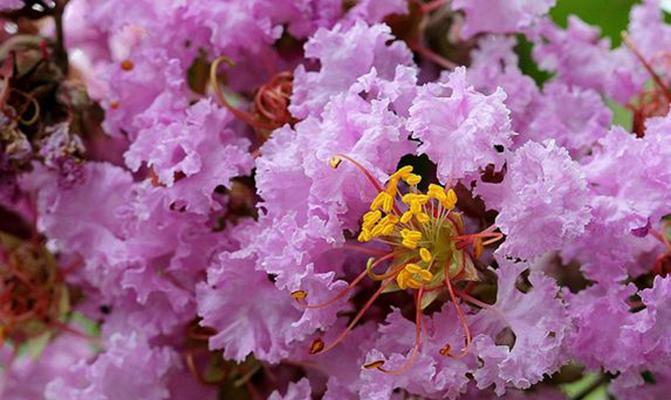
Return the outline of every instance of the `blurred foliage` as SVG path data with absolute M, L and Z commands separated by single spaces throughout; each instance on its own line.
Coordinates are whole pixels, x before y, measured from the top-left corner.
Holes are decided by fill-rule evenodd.
M 604 400 L 608 399 L 607 388 L 607 382 L 603 381 L 599 374 L 594 373 L 592 374 L 587 374 L 581 379 L 575 382 L 563 385 L 561 385 L 562 389 L 567 396 L 572 399 L 578 398 L 582 400 Z
M 630 8 L 635 4 L 640 3 L 638 0 L 559 0 L 556 6 L 552 9 L 550 14 L 553 20 L 558 24 L 565 27 L 569 15 L 576 15 L 584 21 L 592 25 L 598 26 L 602 30 L 602 35 L 611 39 L 611 43 L 615 47 L 619 46 L 621 39 L 621 32 L 627 29 Z
M 519 65 L 522 72 L 527 75 L 533 78 L 536 83 L 540 86 L 551 77 L 550 73 L 540 69 L 533 60 L 531 55 L 533 47 L 532 43 L 526 39 L 524 35 L 519 34 L 517 37 L 517 45 L 515 50 L 519 58 Z
M 561 26 L 566 27 L 569 15 L 575 15 L 584 21 L 601 29 L 602 36 L 610 39 L 612 47 L 618 47 L 621 42 L 621 33 L 627 29 L 629 14 L 632 6 L 640 2 L 640 0 L 558 0 L 557 5 L 552 9 L 550 14 L 553 20 Z M 519 57 L 520 67 L 524 73 L 530 76 L 540 85 L 550 78 L 551 74 L 538 68 L 531 58 L 531 54 L 533 46 L 523 35 L 518 35 L 518 44 L 516 51 Z M 609 102 L 609 106 L 613 112 L 613 123 L 630 130 L 632 124 L 631 113 L 623 107 L 613 102 Z
M 621 42 L 621 32 L 627 28 L 630 9 L 635 4 L 641 2 L 637 0 L 558 0 L 557 4 L 550 12 L 552 19 L 561 26 L 566 27 L 569 15 L 576 15 L 584 21 L 600 28 L 603 36 L 610 38 L 613 47 L 617 47 Z M 524 73 L 530 76 L 540 85 L 551 76 L 547 72 L 539 70 L 531 58 L 532 44 L 525 40 L 522 35 L 518 35 L 518 41 L 517 52 L 520 58 L 520 67 Z

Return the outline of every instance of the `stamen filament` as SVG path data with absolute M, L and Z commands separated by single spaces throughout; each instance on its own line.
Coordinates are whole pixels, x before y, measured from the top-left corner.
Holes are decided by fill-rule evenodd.
M 472 339 L 469 327 L 466 321 L 464 313 L 459 304 L 456 297 L 454 290 L 450 281 L 449 277 L 446 276 L 445 283 L 448 289 L 451 300 L 455 306 L 456 311 L 461 324 L 464 330 L 465 336 L 465 340 L 466 344 L 459 354 L 455 356 L 447 354 L 452 358 L 459 359 L 463 358 L 469 351 L 472 344 Z
M 335 303 L 341 299 L 349 293 L 354 287 L 360 283 L 367 274 L 367 271 L 364 271 L 356 277 L 347 287 L 338 293 L 330 299 L 322 303 L 316 304 L 308 304 L 298 303 L 303 307 L 309 309 L 321 308 L 329 306 Z
M 342 154 L 336 154 L 335 158 L 338 157 L 347 160 L 360 170 L 375 188 L 379 192 L 383 192 L 384 190 L 375 177 L 373 177 L 371 173 L 362 165 L 350 157 L 346 155 Z
M 240 110 L 233 106 L 227 101 L 223 92 L 218 82 L 217 73 L 218 67 L 223 61 L 231 67 L 235 65 L 231 59 L 222 55 L 213 61 L 210 70 L 210 83 L 217 99 L 221 105 L 228 109 L 234 116 L 251 126 L 257 129 L 262 129 L 271 130 L 276 127 L 272 124 L 268 124 L 255 118 L 250 113 Z
M 631 40 L 629 36 L 625 31 L 622 34 L 623 41 L 627 47 L 628 47 L 650 75 L 655 83 L 662 91 L 667 101 L 671 102 L 671 93 L 668 87 L 664 83 L 661 78 L 654 70 L 651 65 L 647 62 L 643 56 L 638 50 L 635 45 Z
M 423 323 L 422 319 L 423 315 L 421 304 L 424 293 L 424 288 L 422 285 L 418 290 L 415 300 L 416 304 L 415 323 L 416 327 L 415 344 L 411 351 L 411 353 L 402 366 L 394 370 L 386 370 L 381 363 L 377 368 L 378 370 L 385 373 L 393 375 L 399 375 L 409 370 L 414 364 L 421 347 L 422 342 L 421 339 L 422 335 L 421 335 Z
M 472 296 L 462 291 L 456 290 L 456 293 L 458 297 L 478 307 L 483 308 L 490 308 L 493 306 L 492 305 L 479 300 Z
M 326 346 L 325 346 L 312 354 L 318 354 L 324 353 L 329 351 L 338 345 L 349 333 L 372 305 L 375 301 L 389 285 L 393 280 L 389 279 L 381 284 L 377 291 L 373 294 L 363 307 L 357 314 L 347 327 L 333 342 Z

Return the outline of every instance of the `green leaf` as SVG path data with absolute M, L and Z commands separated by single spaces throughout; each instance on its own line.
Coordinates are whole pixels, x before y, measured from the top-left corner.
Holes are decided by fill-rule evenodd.
M 561 26 L 566 27 L 569 15 L 576 15 L 589 24 L 598 26 L 602 30 L 602 35 L 611 39 L 612 46 L 616 47 L 620 45 L 621 41 L 621 32 L 627 29 L 630 9 L 635 4 L 641 2 L 636 0 L 559 0 L 556 6 L 551 10 L 550 15 L 555 22 Z

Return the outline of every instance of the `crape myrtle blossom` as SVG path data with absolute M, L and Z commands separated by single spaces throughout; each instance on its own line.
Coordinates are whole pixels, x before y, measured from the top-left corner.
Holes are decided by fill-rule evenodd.
M 490 1 L 484 0 L 457 0 L 453 2 L 452 7 L 457 10 L 462 10 L 465 14 L 465 23 L 462 34 L 468 37 L 480 32 L 499 33 L 509 33 L 522 31 L 537 22 L 538 19 L 549 11 L 555 4 L 556 0 L 513 0 L 509 1 L 501 0 Z
M 493 93 L 500 86 L 506 94 L 504 103 L 511 112 L 512 128 L 519 133 L 524 131 L 530 120 L 536 113 L 533 105 L 539 94 L 539 90 L 532 78 L 522 73 L 518 66 L 519 59 L 513 49 L 517 42 L 514 38 L 501 35 L 490 35 L 482 37 L 478 42 L 477 46 L 471 53 L 472 62 L 467 71 L 468 79 L 478 91 L 488 94 Z M 520 140 L 516 136 L 515 140 Z
M 516 43 L 515 38 L 495 35 L 482 37 L 478 42 L 478 46 L 471 54 L 473 61 L 468 71 L 468 77 L 477 89 L 487 94 L 492 93 L 499 87 L 503 88 L 507 96 L 504 102 L 511 111 L 512 127 L 517 134 L 513 139 L 514 144 L 520 146 L 530 139 L 539 142 L 547 139 L 553 139 L 570 151 L 572 157 L 579 158 L 589 151 L 594 142 L 606 134 L 611 124 L 611 112 L 596 91 L 565 83 L 559 77 L 546 82 L 541 91 L 533 80 L 521 72 L 518 66 L 518 58 L 513 49 Z
M 256 172 L 257 188 L 262 199 L 259 222 L 240 230 L 240 250 L 223 253 L 208 273 L 208 285 L 199 287 L 199 303 L 204 325 L 213 327 L 219 332 L 209 340 L 212 347 L 223 348 L 225 355 L 242 361 L 250 352 L 274 363 L 294 353 L 319 364 L 326 363 L 329 354 L 347 346 L 348 334 L 355 335 L 362 327 L 344 327 L 335 315 L 354 286 L 368 275 L 382 280 L 382 289 L 393 283 L 397 290 L 417 289 L 417 303 L 431 304 L 436 298 L 432 293 L 423 298 L 422 286 L 434 281 L 435 291 L 453 279 L 477 279 L 476 267 L 464 247 L 472 246 L 477 255 L 485 245 L 501 237 L 491 229 L 478 234 L 459 234 L 463 227 L 459 213 L 449 216 L 457 201 L 454 191 L 431 184 L 426 195 L 413 189 L 421 180 L 408 165 L 393 172 L 402 155 L 438 145 L 427 141 L 418 148 L 408 139 L 412 130 L 428 129 L 418 125 L 422 114 L 443 101 L 457 121 L 451 126 L 473 136 L 502 120 L 501 142 L 483 144 L 445 128 L 455 150 L 491 148 L 490 157 L 464 165 L 460 154 L 447 152 L 436 155 L 439 167 L 444 158 L 455 164 L 452 183 L 492 161 L 503 160 L 494 144 L 510 145 L 509 111 L 503 106 L 504 92 L 489 97 L 475 91 L 466 80 L 465 71 L 459 70 L 448 76 L 442 96 L 433 96 L 431 84 L 413 91 L 402 66 L 385 79 L 373 65 L 370 72 L 352 83 L 349 90 L 341 90 L 294 127 L 277 130 L 260 150 Z M 477 370 L 476 351 L 470 352 L 474 340 L 480 340 L 482 351 L 509 360 L 511 371 L 497 369 L 498 358 L 480 372 L 483 388 L 495 382 L 501 394 L 508 383 L 525 389 L 562 364 L 559 349 L 564 337 L 560 322 L 549 322 L 553 328 L 540 328 L 539 339 L 551 331 L 556 344 L 546 345 L 547 363 L 537 365 L 541 372 L 534 376 L 512 372 L 522 367 L 514 354 L 535 351 L 519 347 L 510 355 L 495 343 L 495 336 L 506 327 L 504 322 L 488 321 L 487 312 L 475 313 L 478 307 L 465 311 L 448 283 L 457 312 L 445 305 L 445 318 L 425 323 L 437 332 L 421 333 L 422 310 L 418 307 L 415 322 L 393 312 L 379 329 L 380 338 L 367 349 L 348 349 L 355 352 L 348 364 L 355 369 L 366 367 L 354 388 L 359 396 L 386 398 L 395 387 L 430 396 L 444 394 L 454 398 L 465 391 L 469 381 L 466 375 Z M 438 244 L 417 250 L 422 232 L 396 225 L 435 224 L 437 238 L 458 249 L 455 270 L 448 273 L 438 266 L 449 256 Z M 342 236 L 343 229 L 358 233 L 358 242 L 376 241 L 377 236 L 398 236 L 395 252 L 383 255 L 377 247 L 363 247 Z M 245 274 L 254 281 L 263 299 L 258 306 L 240 304 Z M 552 285 L 533 293 L 555 305 L 557 312 L 550 317 L 566 323 L 562 305 L 555 298 L 556 288 Z M 332 34 L 377 36 L 384 26 L 365 28 L 359 24 L 346 31 L 337 26 Z M 395 216 L 393 201 L 401 185 L 410 185 L 411 191 L 401 197 L 406 211 Z M 437 366 L 446 369 L 427 383 L 419 383 L 416 379 L 427 374 L 425 368 L 438 372 Z M 336 274 L 359 274 L 348 286 L 334 279 Z M 313 76 L 324 81 L 332 79 L 333 69 L 323 68 Z M 489 125 L 479 126 L 477 120 L 491 112 L 494 116 Z M 509 284 L 513 284 L 521 269 L 510 266 Z M 385 275 L 371 269 L 385 264 L 386 260 L 392 263 Z M 388 43 L 386 48 L 372 50 L 396 52 L 399 44 Z M 500 303 L 491 306 L 480 302 L 480 307 L 490 308 L 493 319 Z M 356 253 L 381 256 L 367 262 Z M 483 332 L 469 331 L 469 324 L 480 324 Z M 428 212 L 432 200 L 437 206 L 434 217 Z M 325 329 L 324 336 L 312 336 L 315 329 Z M 249 322 L 238 322 L 241 314 L 250 315 Z M 372 307 L 379 290 L 364 308 Z M 391 94 L 393 103 L 378 97 Z M 343 334 L 332 333 L 333 328 L 344 329 Z M 353 323 L 366 315 L 360 312 Z M 253 329 L 257 335 L 243 335 Z M 363 228 L 358 224 L 363 213 Z
M 652 235 L 652 230 L 659 230 L 661 218 L 669 213 L 669 170 L 666 166 L 671 159 L 668 131 L 671 116 L 648 119 L 644 138 L 638 138 L 616 127 L 595 146 L 594 153 L 584 169 L 590 190 L 593 194 L 591 207 L 596 215 L 587 227 L 585 237 L 564 249 L 565 257 L 578 257 L 589 277 L 596 280 L 618 280 L 627 271 L 634 275 L 642 273 L 638 259 L 640 255 L 661 245 Z M 604 247 L 595 252 L 593 246 L 605 239 L 610 243 L 618 245 Z
M 62 21 L 28 27 L 55 37 L 34 52 L 48 62 L 58 44 L 68 51 L 70 72 L 58 78 L 66 89 L 75 77 L 84 81 L 93 106 L 81 113 L 81 98 L 61 88 L 55 92 L 63 109 L 43 106 L 20 83 L 12 57 L 1 59 L 0 140 L 2 179 L 0 183 L 0 397 L 21 399 L 313 399 L 565 399 L 557 382 L 597 373 L 617 398 L 652 398 L 668 391 L 671 355 L 667 313 L 671 284 L 671 157 L 667 43 L 671 32 L 656 0 L 633 7 L 623 44 L 614 50 L 598 29 L 572 16 L 562 29 L 546 15 L 556 1 L 301 0 L 129 1 L 71 0 Z M 518 38 L 534 43 L 533 60 L 552 75 L 540 85 L 520 65 Z M 615 102 L 632 114 L 632 127 L 613 125 Z M 436 56 L 451 68 L 436 72 Z
M 0 10 L 10 10 L 19 8 L 23 7 L 24 3 L 22 0 L 4 0 L 0 2 Z
M 504 157 L 498 147 L 505 149 L 512 145 L 512 137 L 517 134 L 511 129 L 510 112 L 503 104 L 507 94 L 500 88 L 490 95 L 484 95 L 476 91 L 467 80 L 465 68 L 459 68 L 446 77 L 444 83 L 429 83 L 419 88 L 418 93 L 409 110 L 410 114 L 407 125 L 414 137 L 422 142 L 417 152 L 425 153 L 437 163 L 438 178 L 444 182 L 465 178 L 471 176 L 491 163 L 497 169 L 502 168 Z
M 582 235 L 587 224 L 591 219 L 587 183 L 583 172 L 579 164 L 571 159 L 567 150 L 551 139 L 542 143 L 528 142 L 512 153 L 507 164 L 507 171 L 502 183 L 497 184 L 493 183 L 481 182 L 478 191 L 485 200 L 486 205 L 499 211 L 496 221 L 497 226 L 508 236 L 505 242 L 497 251 L 507 256 L 531 259 L 553 250 L 558 250 Z
M 599 29 L 587 24 L 575 16 L 568 16 L 568 27 L 564 30 L 548 20 L 543 21 L 534 31 L 533 36 L 535 44 L 533 51 L 533 56 L 540 68 L 556 73 L 556 79 L 565 84 L 595 90 L 620 102 L 625 103 L 639 91 L 644 81 L 637 66 L 637 62 L 632 58 L 629 51 L 625 48 L 611 49 L 610 40 L 601 38 Z
M 324 252 L 344 242 L 343 228 L 355 229 L 361 212 L 367 207 L 365 203 L 371 192 L 366 186 L 366 179 L 354 167 L 342 175 L 333 174 L 328 162 L 335 152 L 349 153 L 371 168 L 372 172 L 381 177 L 394 168 L 401 156 L 412 151 L 413 145 L 406 140 L 408 134 L 403 127 L 401 118 L 389 110 L 387 100 L 364 100 L 355 92 L 342 92 L 327 105 L 320 117 L 309 117 L 291 129 L 286 127 L 276 131 L 260 150 L 261 155 L 256 161 L 256 178 L 259 195 L 265 200 L 259 206 L 262 212 L 259 221 L 252 229 L 257 234 L 245 235 L 241 250 L 222 255 L 221 264 L 211 270 L 210 286 L 218 285 L 219 278 L 234 273 L 230 267 L 238 263 L 252 272 L 256 268 L 259 281 L 267 281 L 266 273 L 274 274 L 276 287 L 284 291 L 284 295 L 268 290 L 274 305 L 296 310 L 292 313 L 283 312 L 284 319 L 259 310 L 264 325 L 278 322 L 287 325 L 286 329 L 264 328 L 272 337 L 244 338 L 253 345 L 234 358 L 241 359 L 253 350 L 265 349 L 258 356 L 267 355 L 266 359 L 276 362 L 288 353 L 287 345 L 296 340 L 302 340 L 315 329 L 333 324 L 336 311 L 306 310 L 295 309 L 289 293 L 300 288 L 315 286 L 313 297 L 317 299 L 321 291 L 326 299 L 330 291 L 341 289 L 344 284 L 333 282 L 335 268 L 339 258 L 318 257 Z M 200 290 L 205 296 L 199 302 L 204 306 L 210 302 L 210 296 L 218 296 L 223 303 L 229 296 L 236 296 L 234 292 Z M 209 312 L 220 313 L 217 308 L 204 307 L 200 309 L 206 325 L 210 319 Z M 220 342 L 216 335 L 215 347 L 226 345 L 226 353 L 234 349 L 227 340 Z M 246 335 L 232 331 L 230 335 L 220 337 L 237 341 Z M 375 37 L 384 27 L 365 28 L 370 36 Z M 347 32 L 358 35 L 363 26 L 356 25 Z M 332 70 L 326 68 L 322 73 L 327 79 Z M 289 321 L 288 315 L 297 315 L 297 321 Z M 316 131 L 322 133 L 320 137 L 313 135 Z M 388 50 L 395 51 L 397 44 Z
M 613 389 L 616 393 L 620 391 L 633 393 L 636 389 L 645 390 L 644 373 L 660 376 L 662 384 L 668 371 L 665 365 L 669 356 L 668 340 L 660 335 L 669 319 L 659 307 L 664 307 L 668 299 L 669 278 L 656 277 L 652 288 L 643 290 L 638 293 L 644 310 L 632 313 L 627 298 L 636 292 L 636 288 L 631 285 L 618 288 L 614 286 L 598 285 L 569 297 L 569 311 L 572 316 L 576 329 L 571 339 L 573 355 L 580 361 L 593 368 L 600 366 L 613 373 L 620 372 Z M 609 335 L 602 334 L 604 328 L 608 329 Z M 595 320 L 601 329 L 594 325 Z

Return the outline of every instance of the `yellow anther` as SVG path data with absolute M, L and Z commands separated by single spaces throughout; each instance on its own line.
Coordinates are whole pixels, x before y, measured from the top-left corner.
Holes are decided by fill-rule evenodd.
M 383 218 L 374 226 L 370 232 L 371 237 L 375 237 L 382 236 L 391 235 L 396 225 L 399 221 L 398 217 L 394 215 L 388 215 Z
M 384 360 L 377 360 L 363 365 L 363 368 L 368 369 L 381 369 L 385 362 Z
M 409 249 L 416 249 L 418 245 L 417 241 L 415 241 L 408 239 L 403 239 L 401 243 L 403 246 Z
M 483 242 L 481 239 L 477 239 L 474 244 L 474 254 L 475 258 L 479 258 L 481 255 L 484 249 Z
M 402 238 L 407 239 L 418 241 L 422 239 L 422 233 L 418 231 L 414 230 L 407 229 L 403 229 L 400 233 Z
M 367 229 L 363 228 L 365 229 L 362 229 L 357 239 L 361 242 L 365 242 L 370 241 L 370 240 L 372 237 L 371 232 Z
M 420 248 L 419 252 L 421 260 L 428 263 L 429 262 L 430 262 L 432 258 L 432 254 L 431 253 L 428 249 L 424 248 Z
M 399 169 L 393 174 L 392 173 L 391 179 L 397 178 L 404 178 L 411 174 L 413 170 L 413 166 L 407 165 Z
M 342 160 L 342 158 L 338 156 L 334 156 L 330 158 L 329 163 L 330 167 L 335 169 L 341 164 Z
M 385 225 L 381 233 L 382 236 L 391 236 L 393 233 L 395 226 L 395 224 L 388 223 L 390 224 Z
M 445 201 L 442 201 L 443 207 L 444 207 L 450 210 L 454 208 L 455 207 L 458 200 L 456 193 L 453 189 L 450 188 L 447 192 Z
M 420 273 L 423 269 L 418 265 L 414 263 L 408 263 L 404 268 L 404 270 L 412 274 L 416 274 Z
M 401 244 L 406 247 L 410 249 L 414 249 L 418 247 L 418 243 L 422 238 L 422 234 L 418 231 L 404 229 L 400 232 L 402 239 Z
M 408 223 L 412 218 L 414 214 L 410 211 L 407 211 L 403 213 L 400 219 L 400 222 L 406 224 L 404 223 Z
M 304 301 L 307 296 L 307 292 L 303 290 L 296 290 L 291 293 L 291 296 L 297 301 Z
M 397 285 L 398 285 L 400 289 L 407 289 L 408 285 L 407 284 L 408 279 L 410 278 L 410 274 L 403 270 L 397 275 L 396 279 Z
M 418 202 L 414 202 L 410 204 L 410 212 L 412 212 L 414 214 L 418 214 L 422 212 L 422 207 Z
M 310 346 L 309 353 L 312 354 L 316 354 L 320 352 L 324 349 L 325 345 L 323 339 L 319 338 L 313 341 Z
M 409 185 L 414 186 L 420 183 L 421 181 L 421 176 L 412 173 L 403 178 L 405 182 Z
M 362 227 L 365 228 L 370 228 L 377 222 L 381 219 L 382 215 L 382 213 L 378 210 L 373 210 L 375 211 L 370 211 L 365 214 L 364 213 Z
M 419 212 L 421 213 L 417 213 L 416 216 L 417 221 L 421 223 L 421 224 L 425 224 L 429 222 L 430 220 L 430 219 L 429 215 L 423 212 Z
M 408 193 L 403 196 L 402 197 L 401 199 L 403 203 L 412 205 L 414 203 L 421 205 L 428 203 L 429 199 L 430 199 L 428 195 L 422 194 L 412 193 Z
M 406 265 L 402 271 L 398 274 L 396 279 L 398 286 L 402 289 L 410 288 L 415 289 L 419 289 L 424 284 L 430 282 L 433 278 L 433 274 L 429 271 L 420 267 L 416 264 L 411 263 Z
M 393 198 L 389 193 L 385 192 L 380 192 L 373 201 L 370 206 L 370 210 L 373 211 L 381 208 L 384 212 L 390 212 L 393 206 L 393 202 L 394 202 Z
M 386 225 L 382 223 L 378 223 L 375 227 L 374 226 L 370 232 L 370 236 L 372 237 L 376 237 L 381 236 L 386 226 Z
M 429 197 L 434 198 L 442 202 L 446 200 L 447 200 L 447 195 L 445 192 L 444 188 L 438 185 L 434 184 L 430 184 L 427 193 Z
M 392 178 L 388 183 L 385 192 L 391 196 L 391 197 L 395 197 L 397 193 L 397 191 L 398 179 L 394 178 Z

